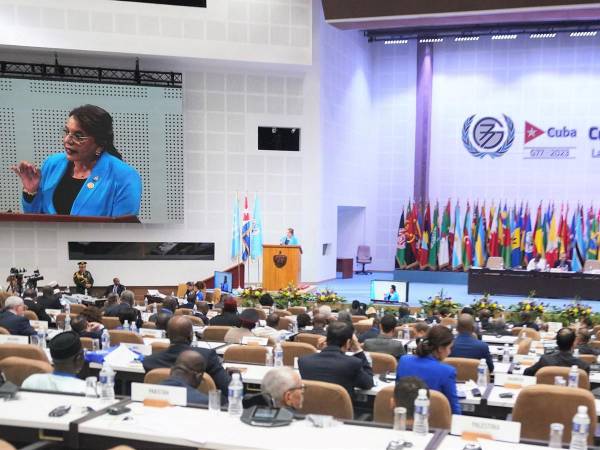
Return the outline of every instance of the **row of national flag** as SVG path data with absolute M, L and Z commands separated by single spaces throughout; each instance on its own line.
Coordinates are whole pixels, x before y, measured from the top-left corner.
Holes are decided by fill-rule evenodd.
M 240 218 L 240 201 L 238 197 L 235 198 L 233 206 L 232 231 L 231 254 L 231 259 L 237 259 L 241 257 L 242 261 L 246 261 L 250 258 L 254 260 L 262 257 L 263 251 L 263 240 L 262 223 L 259 198 L 255 196 L 253 214 L 250 213 L 248 198 L 246 194 L 243 199 L 243 211 Z
M 485 267 L 488 256 L 501 257 L 505 268 L 525 267 L 538 253 L 552 268 L 562 252 L 567 255 L 574 271 L 582 271 L 586 259 L 600 260 L 600 211 L 578 205 L 570 212 L 569 205 L 541 204 L 531 210 L 528 205 L 492 205 L 488 208 L 483 204 L 467 202 L 462 213 L 459 201 L 452 207 L 450 200 L 442 207 L 436 202 L 434 206 L 428 202 L 410 202 L 402 211 L 397 235 L 396 268 L 404 269 L 455 270 L 467 270 L 471 267 Z

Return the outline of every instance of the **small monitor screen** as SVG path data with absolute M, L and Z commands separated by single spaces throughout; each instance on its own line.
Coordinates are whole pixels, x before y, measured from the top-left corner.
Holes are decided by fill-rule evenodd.
M 373 280 L 371 283 L 370 297 L 372 301 L 377 301 L 393 303 L 403 303 L 408 302 L 408 282 L 396 281 L 389 281 Z
M 228 272 L 223 272 L 215 271 L 214 278 L 214 288 L 220 288 L 222 292 L 232 293 L 233 285 L 233 275 Z

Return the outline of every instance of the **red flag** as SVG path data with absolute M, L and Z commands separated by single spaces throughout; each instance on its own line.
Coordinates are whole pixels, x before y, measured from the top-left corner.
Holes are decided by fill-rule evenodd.
M 421 234 L 421 239 L 419 251 L 419 264 L 421 269 L 428 267 L 429 251 L 429 242 L 431 233 L 431 229 L 430 206 L 428 202 L 425 211 L 423 221 L 423 228 Z

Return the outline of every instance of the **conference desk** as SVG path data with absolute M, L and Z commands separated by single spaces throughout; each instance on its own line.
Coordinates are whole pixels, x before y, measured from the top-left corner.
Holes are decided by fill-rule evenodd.
M 118 403 L 128 407 L 130 411 L 120 415 L 109 415 L 103 406 L 113 404 L 94 399 L 62 394 L 22 392 L 17 393 L 17 398 L 6 402 L 10 407 L 0 408 L 0 429 L 4 438 L 15 443 L 24 445 L 43 440 L 53 439 L 57 447 L 76 449 L 105 449 L 117 445 L 128 445 L 140 449 L 176 449 L 197 448 L 219 450 L 349 450 L 386 449 L 390 441 L 400 438 L 411 443 L 414 450 L 462 450 L 468 442 L 457 436 L 449 436 L 447 430 L 433 430 L 425 436 L 420 436 L 410 431 L 395 431 L 384 425 L 353 421 L 332 420 L 329 427 L 315 428 L 308 419 L 296 420 L 288 426 L 275 428 L 253 427 L 245 424 L 225 411 L 213 412 L 201 407 L 151 407 L 122 398 Z M 542 447 L 526 444 L 479 440 L 482 450 L 534 450 Z M 59 418 L 48 417 L 48 412 L 58 405 L 71 405 L 73 409 L 66 415 Z M 96 412 L 87 412 L 82 408 L 87 404 L 97 408 Z M 47 436 L 48 430 L 62 431 L 62 435 Z
M 547 272 L 516 270 L 469 269 L 468 276 L 468 294 L 515 295 L 528 296 L 531 291 L 535 291 L 536 296 L 548 298 L 573 298 L 577 297 L 588 300 L 600 300 L 600 275 L 596 274 L 573 272 Z

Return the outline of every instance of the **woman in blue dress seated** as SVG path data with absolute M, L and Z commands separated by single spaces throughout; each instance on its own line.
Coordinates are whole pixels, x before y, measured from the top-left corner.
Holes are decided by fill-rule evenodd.
M 29 162 L 22 161 L 11 169 L 20 177 L 23 186 L 22 205 L 24 213 L 59 214 L 79 216 L 102 216 L 115 217 L 139 214 L 142 189 L 141 179 L 136 169 L 122 161 L 121 155 L 114 145 L 113 120 L 109 113 L 100 107 L 92 105 L 84 105 L 70 111 L 64 130 L 63 139 L 64 152 L 51 155 L 44 162 L 41 169 Z
M 430 328 L 427 334 L 418 345 L 414 355 L 406 355 L 401 357 L 397 369 L 396 380 L 408 376 L 416 376 L 422 379 L 430 389 L 436 390 L 444 394 L 448 399 L 453 414 L 462 414 L 456 390 L 456 368 L 442 362 L 450 354 L 453 342 L 452 332 L 446 327 L 438 325 Z

